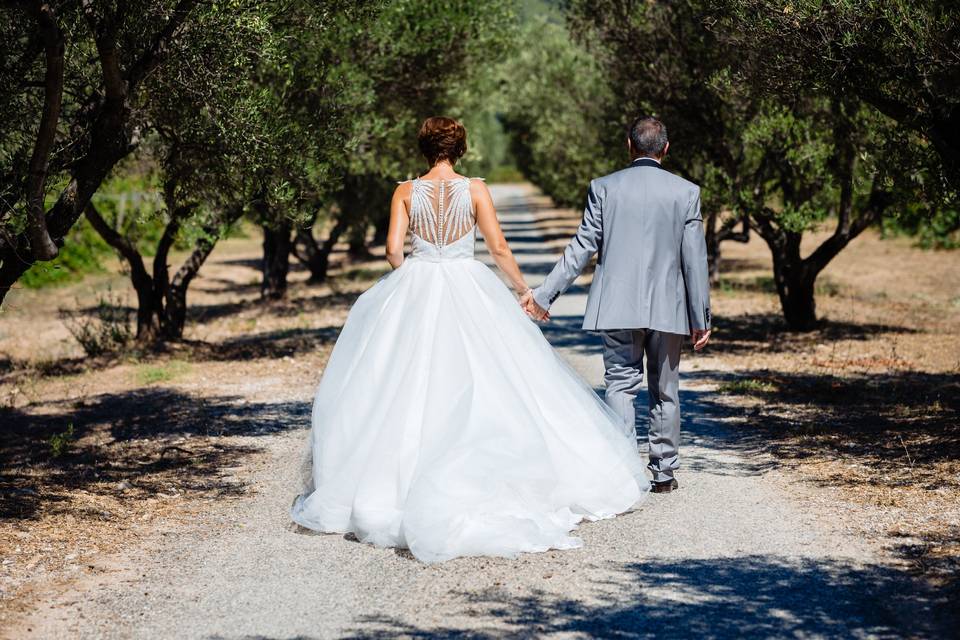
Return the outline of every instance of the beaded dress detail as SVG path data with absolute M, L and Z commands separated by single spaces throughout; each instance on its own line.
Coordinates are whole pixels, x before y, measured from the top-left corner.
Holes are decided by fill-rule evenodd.
M 556 353 L 493 271 L 474 257 L 477 218 L 469 178 L 439 181 L 413 180 L 409 212 L 411 252 L 401 265 L 360 296 L 351 310 L 327 364 L 315 396 L 309 442 L 309 477 L 290 511 L 295 523 L 322 532 L 353 533 L 364 543 L 408 548 L 422 562 L 436 562 L 467 555 L 515 556 L 519 553 L 579 547 L 582 541 L 571 534 L 580 521 L 611 517 L 632 508 L 648 491 L 644 463 L 618 417 Z
M 410 213 L 409 211 L 412 250 L 411 257 L 432 259 L 451 258 L 471 258 L 474 252 L 476 219 L 470 191 L 470 178 L 448 180 L 427 180 L 418 178 L 412 181 Z

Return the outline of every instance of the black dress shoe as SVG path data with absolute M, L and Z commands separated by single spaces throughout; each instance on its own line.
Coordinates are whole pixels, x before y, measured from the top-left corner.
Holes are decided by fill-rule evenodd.
M 678 489 L 678 483 L 676 479 L 670 479 L 670 480 L 659 482 L 652 482 L 651 491 L 653 493 L 668 493 L 674 490 Z

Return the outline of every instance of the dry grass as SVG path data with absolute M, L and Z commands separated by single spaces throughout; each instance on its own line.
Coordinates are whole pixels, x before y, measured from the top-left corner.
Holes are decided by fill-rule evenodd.
M 960 574 L 960 277 L 960 252 L 922 251 L 905 238 L 884 239 L 871 230 L 857 239 L 833 261 L 817 281 L 817 307 L 822 326 L 810 333 L 789 332 L 781 320 L 767 246 L 755 235 L 749 244 L 725 243 L 721 283 L 713 288 L 714 337 L 704 355 L 686 356 L 702 378 L 716 381 L 716 394 L 707 406 L 737 428 L 746 442 L 763 445 L 806 482 L 817 486 L 825 498 L 814 508 L 825 509 L 863 535 L 879 540 L 935 583 L 948 583 Z M 555 210 L 543 199 L 538 216 L 559 251 L 579 223 L 579 212 Z M 809 252 L 827 231 L 807 235 L 804 247 Z
M 102 559 L 161 529 L 175 530 L 178 523 L 215 501 L 245 495 L 243 470 L 262 463 L 259 439 L 279 430 L 307 426 L 310 396 L 354 297 L 387 269 L 382 261 L 338 265 L 330 285 L 307 286 L 305 272 L 294 270 L 289 301 L 266 305 L 258 301 L 257 239 L 233 239 L 220 244 L 191 290 L 191 316 L 186 341 L 163 352 L 85 358 L 57 315 L 59 307 L 92 310 L 98 296 L 108 289 L 135 300 L 122 276 L 95 276 L 66 289 L 13 292 L 0 315 L 0 624 L 27 605 L 32 588 L 111 572 Z M 815 508 L 833 509 L 859 533 L 880 539 L 932 580 L 944 581 L 960 567 L 960 462 L 960 382 L 960 253 L 921 252 L 904 239 L 882 240 L 872 232 L 857 240 L 822 274 L 817 306 L 824 323 L 817 331 L 801 334 L 784 330 L 770 280 L 769 255 L 763 243 L 726 244 L 724 279 L 714 292 L 715 338 L 706 354 L 690 360 L 704 378 L 716 381 L 717 392 L 708 407 L 733 425 L 747 442 L 761 441 L 795 474 L 825 497 Z M 542 198 L 536 213 L 558 251 L 578 224 L 579 213 L 554 209 Z
M 185 341 L 161 351 L 87 358 L 58 318 L 59 307 L 90 311 L 106 288 L 135 300 L 122 276 L 98 276 L 64 289 L 14 292 L 3 312 L 0 344 L 0 626 L 33 603 L 30 593 L 82 579 L 98 579 L 114 570 L 107 562 L 112 552 L 130 549 L 157 531 L 170 531 L 213 503 L 242 496 L 252 489 L 243 480 L 251 468 L 264 462 L 259 441 L 272 433 L 308 425 L 310 397 L 348 310 L 356 296 L 385 271 L 380 260 L 364 264 L 344 264 L 342 253 L 328 285 L 307 286 L 305 272 L 294 270 L 289 301 L 264 305 L 258 300 L 257 239 L 233 239 L 220 244 L 191 290 L 191 316 Z

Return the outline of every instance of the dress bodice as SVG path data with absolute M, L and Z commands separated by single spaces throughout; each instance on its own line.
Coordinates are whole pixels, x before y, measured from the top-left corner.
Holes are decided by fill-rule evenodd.
M 412 183 L 410 214 L 410 226 L 412 251 L 409 257 L 436 261 L 452 259 L 472 258 L 474 254 L 476 218 L 470 191 L 470 178 L 459 178 L 452 180 L 431 180 L 416 178 Z

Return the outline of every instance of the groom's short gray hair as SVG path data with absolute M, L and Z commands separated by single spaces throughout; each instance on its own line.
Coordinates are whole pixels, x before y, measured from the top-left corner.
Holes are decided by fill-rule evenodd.
M 668 140 L 666 127 L 662 122 L 651 116 L 642 116 L 635 119 L 630 128 L 629 133 L 632 148 L 637 155 L 648 157 L 661 157 L 666 147 Z

